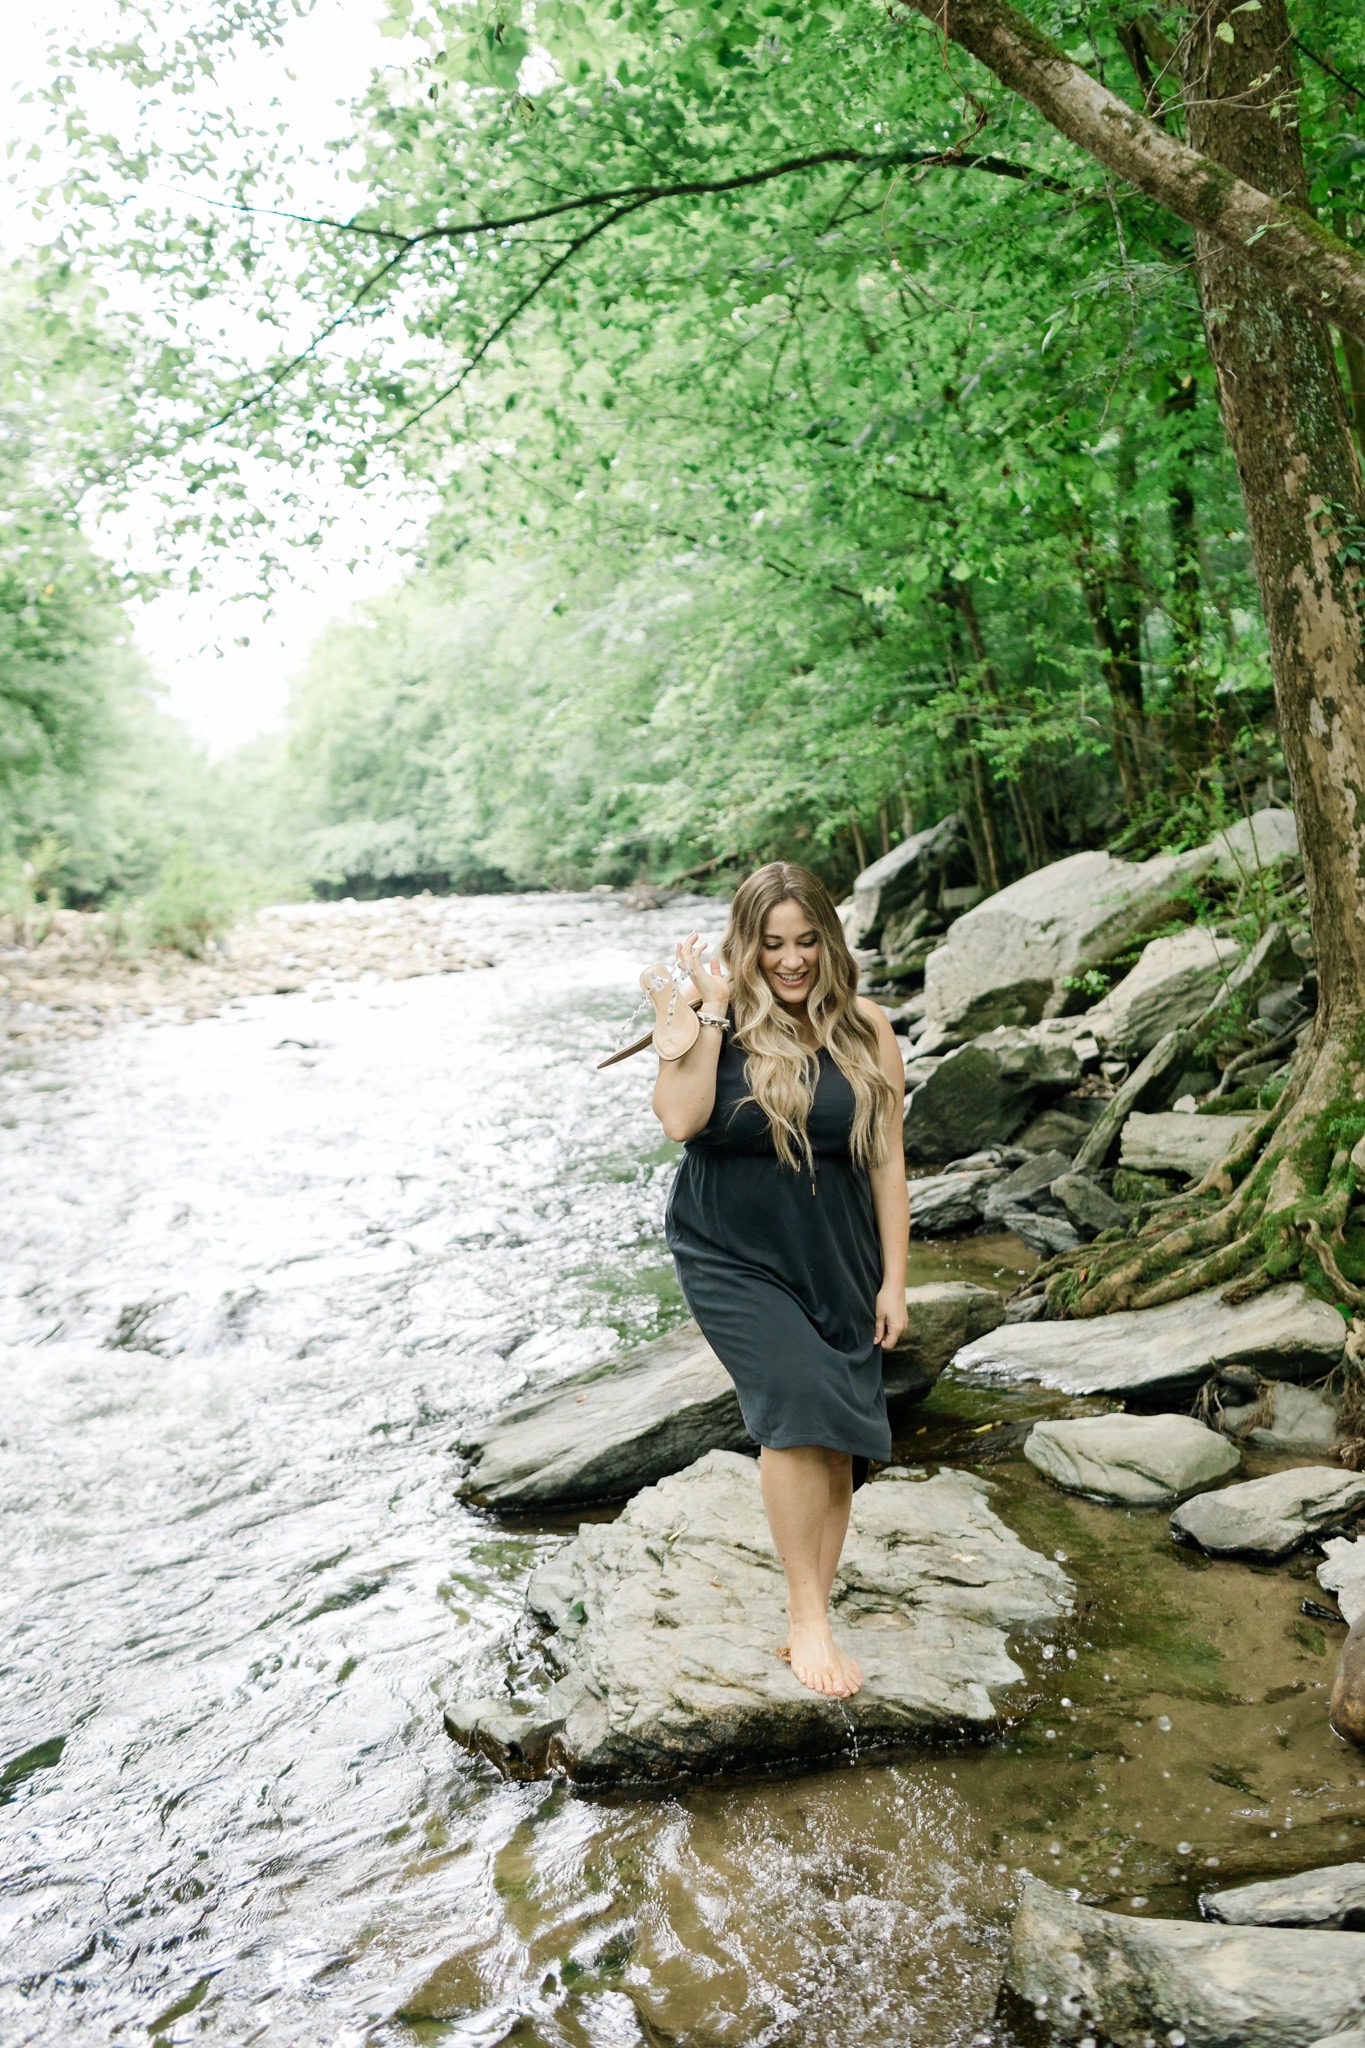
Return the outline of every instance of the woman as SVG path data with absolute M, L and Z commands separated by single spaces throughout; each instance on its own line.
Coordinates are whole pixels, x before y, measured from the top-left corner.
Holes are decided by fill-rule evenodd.
M 857 971 L 827 890 L 803 868 L 775 861 L 750 876 L 735 894 L 720 960 L 705 961 L 697 934 L 677 946 L 678 965 L 701 995 L 700 1031 L 681 1057 L 662 1059 L 652 1104 L 668 1136 L 688 1146 L 669 1199 L 667 1235 L 688 1307 L 735 1382 L 746 1427 L 761 1447 L 761 1493 L 787 1585 L 790 1669 L 801 1683 L 819 1694 L 844 1698 L 859 1690 L 862 1670 L 831 1635 L 828 1605 L 856 1486 L 891 1451 L 879 1347 L 894 1345 L 904 1329 L 909 1200 L 900 1138 L 904 1066 L 886 1015 L 857 993 Z

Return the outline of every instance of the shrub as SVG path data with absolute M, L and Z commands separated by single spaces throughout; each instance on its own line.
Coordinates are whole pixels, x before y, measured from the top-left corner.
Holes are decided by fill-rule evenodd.
M 241 880 L 228 871 L 201 861 L 186 847 L 177 847 L 169 855 L 153 890 L 129 906 L 128 924 L 142 944 L 155 948 L 172 948 L 192 958 L 201 958 L 210 942 L 222 936 L 236 920 L 243 906 Z

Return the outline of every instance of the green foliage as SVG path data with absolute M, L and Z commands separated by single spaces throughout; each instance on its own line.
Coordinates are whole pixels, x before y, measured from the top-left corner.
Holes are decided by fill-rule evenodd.
M 211 942 L 221 938 L 237 919 L 243 907 L 244 893 L 241 876 L 198 859 L 186 846 L 172 848 L 153 887 L 125 912 L 125 927 L 135 946 L 175 949 L 192 958 L 202 957 Z
M 160 462 L 169 532 L 247 551 L 266 582 L 283 571 L 266 530 L 281 507 L 305 537 L 319 527 L 318 485 L 416 483 L 435 507 L 424 575 L 327 637 L 297 689 L 280 804 L 257 788 L 263 832 L 325 887 L 611 881 L 801 852 L 839 883 L 907 829 L 959 808 L 985 888 L 1076 847 L 1111 842 L 1131 856 L 1196 842 L 1277 787 L 1267 649 L 1205 346 L 1186 229 L 1121 189 L 915 15 L 818 0 L 614 0 L 610 7 L 549 0 L 533 16 L 439 0 L 389 0 L 393 58 L 356 112 L 350 143 L 357 204 L 346 218 L 310 218 L 284 138 L 236 132 L 225 65 L 237 34 L 270 44 L 287 34 L 285 9 L 127 7 L 118 47 L 70 54 L 52 89 L 74 153 L 59 264 L 133 275 L 144 289 L 128 447 Z M 1365 191 L 1354 96 L 1310 65 L 1301 105 L 1316 200 L 1354 237 Z M 1037 20 L 1137 106 L 1147 91 L 1112 8 L 1036 6 Z M 119 70 L 148 105 L 180 92 L 193 107 L 179 143 L 152 146 L 140 112 L 103 141 L 87 123 L 85 68 Z M 1365 27 L 1346 0 L 1308 0 L 1300 35 L 1349 74 L 1365 56 Z M 236 348 L 221 332 L 224 299 L 258 316 Z

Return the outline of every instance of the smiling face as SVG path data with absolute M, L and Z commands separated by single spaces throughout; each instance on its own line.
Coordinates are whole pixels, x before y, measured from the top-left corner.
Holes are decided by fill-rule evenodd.
M 819 969 L 820 939 L 805 910 L 793 899 L 788 898 L 775 905 L 764 918 L 758 965 L 778 1000 L 787 1008 L 802 1007 L 814 989 Z

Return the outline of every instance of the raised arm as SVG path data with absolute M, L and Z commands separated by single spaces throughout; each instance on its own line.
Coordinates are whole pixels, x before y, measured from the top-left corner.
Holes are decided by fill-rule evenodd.
M 696 1135 L 709 1121 L 714 1107 L 718 1061 L 725 1034 L 722 1028 L 704 1023 L 693 1046 L 677 1061 L 661 1061 L 652 1100 L 653 1108 L 670 1140 L 684 1141 Z M 699 935 L 695 933 L 676 947 L 678 962 L 702 996 L 701 1015 L 722 1018 L 729 1015 L 730 994 L 717 959 L 704 963 Z
M 903 1146 L 904 1062 L 889 1021 L 880 1007 L 868 999 L 861 999 L 861 1007 L 876 1025 L 880 1063 L 894 1090 L 894 1100 L 887 1114 L 883 1161 L 869 1171 L 883 1262 L 882 1285 L 877 1296 L 874 1341 L 886 1348 L 893 1348 L 906 1327 L 905 1293 L 909 1235 L 909 1205 Z

